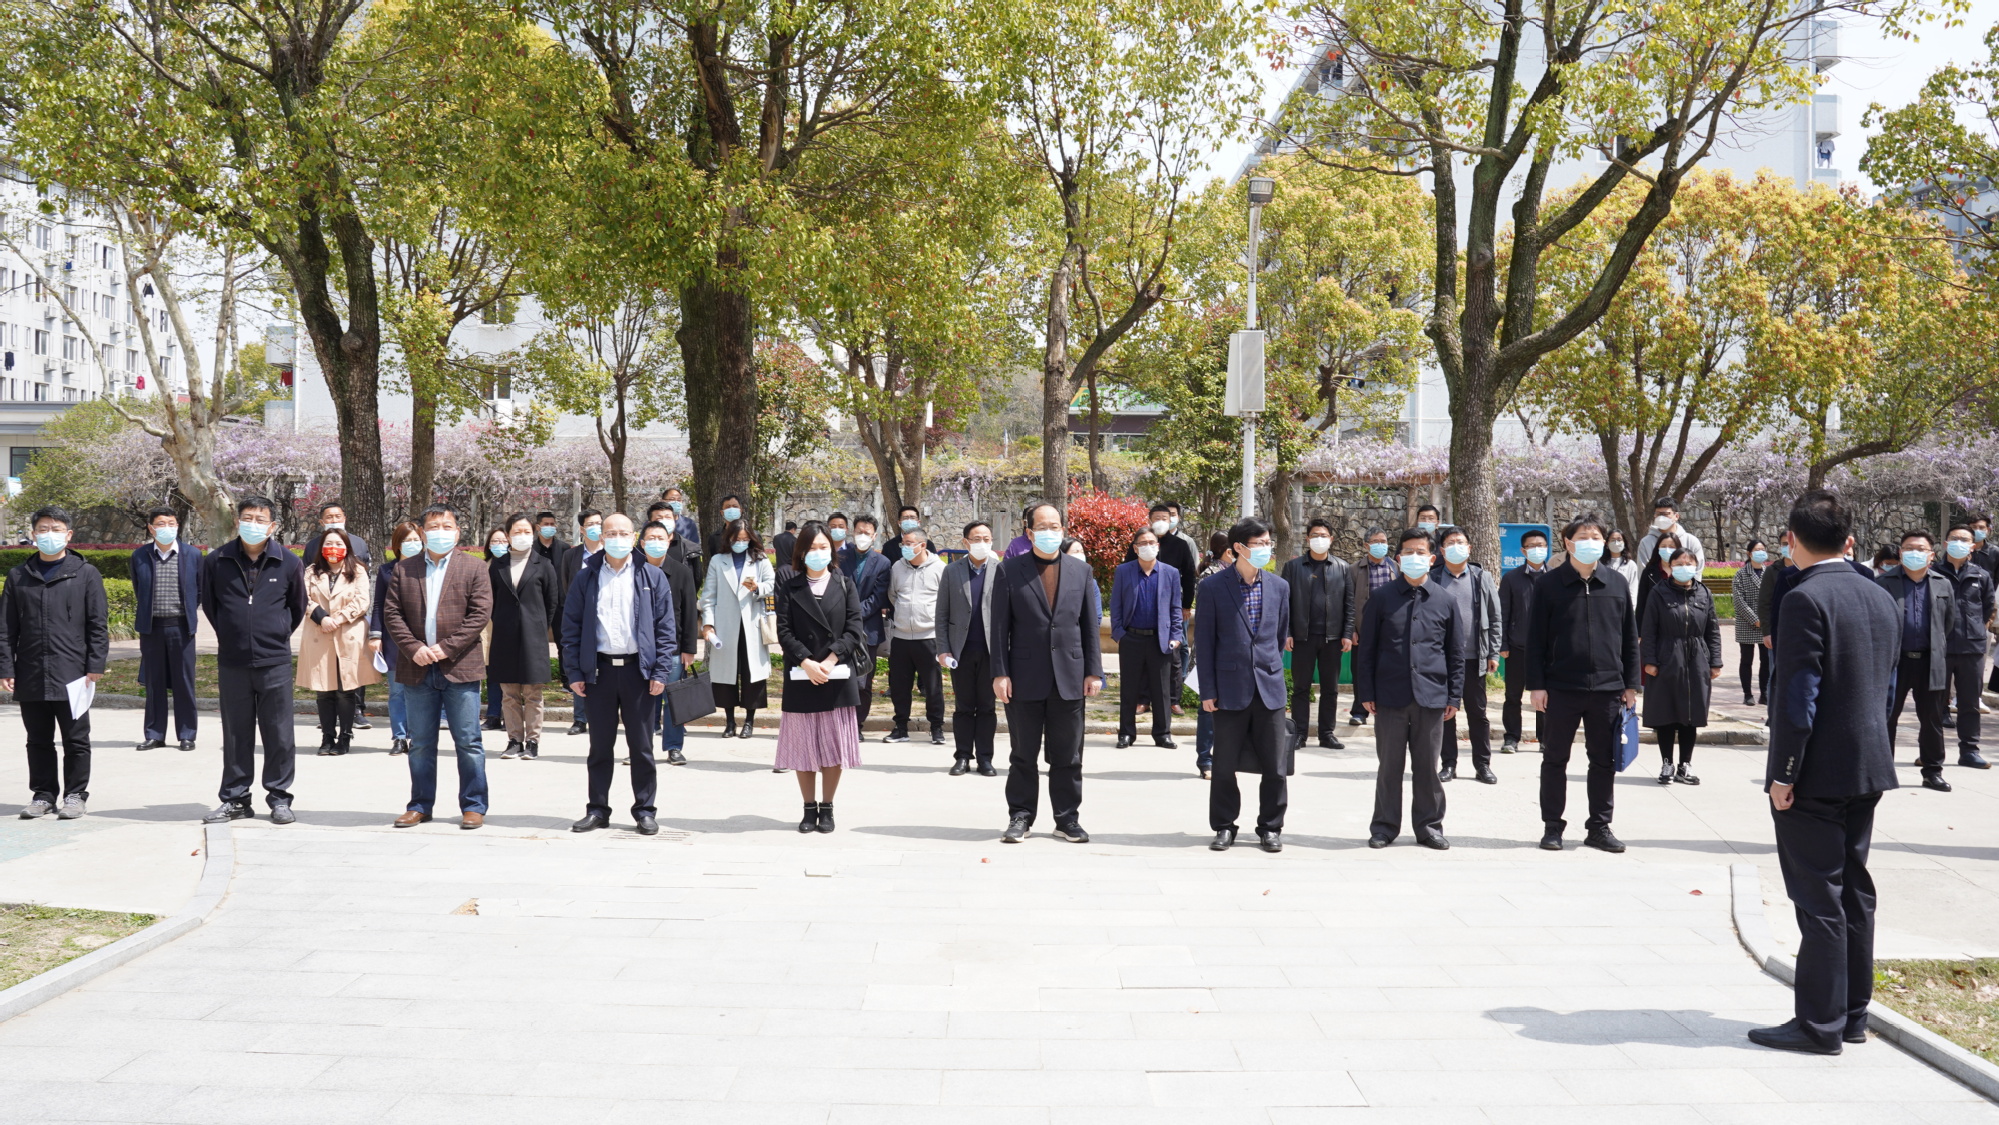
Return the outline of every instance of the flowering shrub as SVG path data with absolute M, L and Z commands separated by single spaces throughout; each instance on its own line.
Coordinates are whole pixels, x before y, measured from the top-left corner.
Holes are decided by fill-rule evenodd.
M 1067 523 L 1069 535 L 1081 541 L 1100 588 L 1107 589 L 1116 566 L 1123 561 L 1132 536 L 1147 523 L 1147 503 L 1135 497 L 1119 497 L 1091 491 L 1073 494 L 1069 501 Z

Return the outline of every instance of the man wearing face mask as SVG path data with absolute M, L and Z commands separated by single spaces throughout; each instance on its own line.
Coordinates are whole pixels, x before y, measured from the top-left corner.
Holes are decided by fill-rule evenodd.
M 291 824 L 295 751 L 291 636 L 308 613 L 303 564 L 296 555 L 270 542 L 276 505 L 262 496 L 246 496 L 237 502 L 237 536 L 208 555 L 200 571 L 200 603 L 216 636 L 219 709 L 223 735 L 223 771 L 219 806 L 203 819 L 206 824 L 252 817 L 250 792 L 259 735 L 265 752 L 262 779 L 274 823 Z
M 198 722 L 194 690 L 199 579 L 203 556 L 198 547 L 178 543 L 179 520 L 171 508 L 159 507 L 149 513 L 150 542 L 134 550 L 129 566 L 137 605 L 135 626 L 140 635 L 142 681 L 145 687 L 144 738 L 138 750 L 163 749 L 167 730 L 168 696 L 172 694 L 174 727 L 181 751 L 193 751 Z
M 561 585 L 559 593 L 565 601 L 569 585 L 602 549 L 604 514 L 595 508 L 586 508 L 578 513 L 579 542 L 568 550 L 557 567 Z M 572 693 L 572 724 L 567 733 L 572 736 L 588 733 L 587 711 L 582 698 Z M 569 669 L 561 669 L 562 682 L 568 683 L 574 678 Z
M 1288 777 L 1295 767 L 1295 752 L 1286 731 L 1282 652 L 1291 631 L 1290 585 L 1281 577 L 1266 571 L 1275 549 L 1269 527 L 1248 518 L 1235 524 L 1227 535 L 1236 563 L 1204 579 L 1199 596 L 1204 609 L 1195 619 L 1196 661 L 1202 709 L 1215 715 L 1209 810 L 1212 850 L 1225 851 L 1236 842 L 1241 801 L 1238 773 L 1260 774 L 1256 832 L 1263 850 L 1275 853 L 1282 849 L 1281 833 L 1288 804 Z
M 941 558 L 932 553 L 921 525 L 901 531 L 900 561 L 890 567 L 889 598 L 891 609 L 889 684 L 894 710 L 894 728 L 882 741 L 896 743 L 909 741 L 908 731 L 915 684 L 920 678 L 933 745 L 945 745 L 942 676 L 937 639 L 937 601 L 945 566 Z
M 859 662 L 857 720 L 863 730 L 871 710 L 876 663 L 884 644 L 885 620 L 890 608 L 889 583 L 893 560 L 876 548 L 877 523 L 872 516 L 858 515 L 852 519 L 851 548 L 837 557 L 837 564 L 853 582 L 860 600 L 863 629 L 868 643 L 868 658 Z
M 1460 600 L 1436 582 L 1430 534 L 1414 527 L 1402 533 L 1397 558 L 1402 580 L 1370 601 L 1362 616 L 1353 664 L 1355 697 L 1377 717 L 1376 736 L 1378 763 L 1376 797 L 1368 847 L 1386 848 L 1399 836 L 1402 819 L 1401 794 L 1405 759 L 1414 778 L 1410 824 L 1419 845 L 1445 851 L 1450 845 L 1442 833 L 1445 799 L 1440 767 L 1445 724 L 1453 718 L 1478 646 Z
M 1131 546 L 1137 558 L 1119 565 L 1114 572 L 1111 599 L 1111 631 L 1120 651 L 1120 721 L 1117 747 L 1124 748 L 1136 743 L 1136 707 L 1142 700 L 1151 706 L 1153 740 L 1157 747 L 1177 748 L 1171 736 L 1171 702 L 1169 696 L 1178 651 L 1185 645 L 1185 619 L 1180 609 L 1181 584 L 1177 570 L 1161 561 L 1160 537 L 1150 527 L 1135 533 Z
M 425 548 L 422 567 L 397 565 L 384 599 L 383 622 L 400 655 L 395 674 L 403 685 L 411 747 L 407 756 L 412 792 L 405 812 L 393 822 L 396 828 L 408 828 L 431 820 L 436 795 L 440 718 L 449 725 L 455 747 L 462 830 L 482 827 L 489 803 L 479 716 L 479 686 L 485 675 L 485 660 L 479 637 L 492 616 L 493 596 L 488 566 L 477 557 L 458 550 L 460 531 L 457 511 L 449 505 L 433 505 L 421 515 Z
M 1948 676 L 1957 701 L 1956 728 L 1959 749 L 1958 766 L 1979 769 L 1990 768 L 1979 749 L 1980 722 L 1979 699 L 1984 682 L 1982 668 L 1994 614 L 1994 585 L 1992 576 L 1972 560 L 1975 554 L 1972 529 L 1962 524 L 1952 528 L 1947 537 L 1944 563 L 1936 569 L 1952 583 L 1957 604 L 1957 619 L 1946 643 Z
M 723 495 L 720 508 L 720 525 L 707 537 L 705 555 L 712 557 L 729 554 L 731 549 L 727 531 L 727 524 L 744 517 L 741 498 L 734 493 Z
M 1699 538 L 1682 526 L 1678 519 L 1677 501 L 1667 495 L 1655 498 L 1652 528 L 1640 542 L 1636 561 L 1641 567 L 1650 566 L 1656 558 L 1659 538 L 1670 533 L 1681 547 L 1693 551 L 1700 566 L 1705 567 L 1706 562 L 1704 550 Z
M 1469 631 L 1465 647 L 1464 687 L 1459 708 L 1467 720 L 1476 779 L 1483 784 L 1497 784 L 1497 778 L 1491 767 L 1490 725 L 1487 719 L 1486 676 L 1497 670 L 1499 653 L 1503 645 L 1503 624 L 1498 587 L 1487 572 L 1471 561 L 1468 535 L 1456 526 L 1443 529 L 1441 559 L 1432 574 L 1432 583 L 1456 602 Z M 1443 725 L 1440 780 L 1447 782 L 1456 779 L 1457 749 L 1457 719 L 1451 716 Z
M 1354 619 L 1356 623 L 1373 593 L 1397 581 L 1399 577 L 1398 565 L 1390 558 L 1391 548 L 1387 531 L 1378 528 L 1369 530 L 1365 543 L 1365 554 L 1360 566 L 1360 577 L 1355 580 Z M 1368 720 L 1368 713 L 1356 698 L 1350 713 L 1350 726 L 1361 726 Z
M 965 526 L 962 537 L 968 555 L 948 565 L 941 578 L 936 611 L 939 664 L 951 672 L 955 703 L 952 720 L 956 751 L 950 773 L 959 777 L 975 766 L 982 776 L 995 776 L 997 772 L 992 764 L 997 714 L 992 689 L 990 636 L 992 604 L 998 566 L 990 523 L 973 521 Z
M 1514 654 L 1525 654 L 1527 622 L 1536 582 L 1545 572 L 1549 551 L 1548 536 L 1537 530 L 1530 530 L 1522 538 L 1525 563 L 1504 575 L 1499 582 L 1503 645 L 1500 657 L 1508 662 L 1505 677 L 1505 695 L 1502 711 L 1503 735 L 1501 754 L 1517 753 L 1523 735 L 1522 699 L 1525 689 L 1523 675 L 1512 663 Z M 1536 742 L 1543 741 L 1544 720 L 1538 709 L 1535 713 Z
M 348 528 L 343 503 L 336 499 L 321 505 L 318 515 L 321 530 L 345 530 L 352 547 L 352 557 L 364 568 L 372 565 L 370 548 L 367 542 Z
M 30 518 L 37 556 L 12 569 L 0 594 L 0 689 L 12 693 L 23 723 L 31 799 L 19 818 L 36 819 L 53 811 L 63 820 L 85 816 L 91 765 L 90 717 L 87 710 L 73 710 L 69 684 L 86 679 L 94 685 L 105 671 L 109 652 L 107 599 L 101 574 L 94 566 L 68 550 L 72 520 L 64 509 L 44 506 Z M 56 745 L 59 730 L 62 744 L 60 770 Z
M 1158 550 L 1157 560 L 1174 568 L 1181 580 L 1181 615 L 1183 622 L 1192 619 L 1196 592 L 1196 580 L 1199 567 L 1197 554 L 1182 537 L 1172 534 L 1171 507 L 1162 501 L 1153 504 L 1149 513 L 1148 528 L 1156 538 Z M 1132 562 L 1138 558 L 1135 548 L 1128 546 L 1124 562 Z M 1177 702 L 1177 692 L 1173 697 Z
M 1894 597 L 1902 629 L 1890 726 L 1891 736 L 1896 732 L 1905 703 L 1913 691 L 1918 722 L 1918 760 L 1924 788 L 1949 793 L 1953 786 L 1942 778 L 1945 751 L 1943 720 L 1949 692 L 1948 640 L 1960 627 L 1956 589 L 1950 578 L 1934 570 L 1933 539 L 1927 530 L 1913 528 L 1901 535 L 1899 571 L 1877 577 L 1876 583 Z
M 1417 508 L 1415 515 L 1415 528 L 1431 536 L 1434 544 L 1440 529 L 1441 511 L 1434 505 L 1426 503 Z
M 1319 683 L 1318 735 L 1321 748 L 1344 749 L 1334 730 L 1343 655 L 1352 648 L 1357 618 L 1356 575 L 1352 567 L 1332 554 L 1332 527 L 1326 520 L 1314 518 L 1307 524 L 1307 552 L 1286 562 L 1282 574 L 1291 592 L 1290 637 L 1286 645 L 1292 653 L 1291 734 L 1293 751 L 1304 746 L 1310 726 L 1313 682 Z
M 908 531 L 922 529 L 922 518 L 918 509 L 905 504 L 898 512 L 898 525 L 894 540 L 899 544 Z M 927 552 L 934 556 L 939 553 L 935 543 L 926 539 L 924 545 Z
M 674 518 L 672 525 L 676 540 L 684 540 L 691 551 L 699 541 L 700 535 L 697 522 L 688 514 L 684 491 L 679 486 L 671 486 L 664 490 L 662 498 L 672 511 Z
M 559 565 L 571 545 L 559 536 L 559 519 L 554 512 L 545 510 L 537 513 L 533 548 L 536 553 L 553 564 Z

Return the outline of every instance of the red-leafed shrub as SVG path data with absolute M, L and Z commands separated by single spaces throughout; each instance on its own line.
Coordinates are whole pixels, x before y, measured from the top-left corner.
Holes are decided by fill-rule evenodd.
M 1115 567 L 1123 561 L 1132 536 L 1147 524 L 1148 504 L 1136 497 L 1118 497 L 1095 491 L 1073 494 L 1068 506 L 1067 525 L 1069 534 L 1081 542 L 1101 589 L 1108 591 Z

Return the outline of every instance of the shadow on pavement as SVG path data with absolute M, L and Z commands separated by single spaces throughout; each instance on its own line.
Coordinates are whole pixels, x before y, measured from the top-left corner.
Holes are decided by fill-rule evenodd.
M 782 821 L 763 816 L 749 815 L 740 815 L 721 820 L 701 820 L 659 817 L 659 825 L 686 831 L 706 833 L 743 833 L 765 831 L 786 831 L 796 833 L 797 821 Z
M 1099 773 L 1086 773 L 1082 776 L 1087 780 L 1112 781 L 1164 781 L 1187 780 L 1201 781 L 1199 774 L 1191 769 L 1181 772 L 1111 771 Z
M 188 803 L 178 804 L 152 805 L 134 809 L 90 809 L 90 815 L 105 818 L 160 822 L 181 821 L 199 821 L 213 806 Z M 15 810 L 1 806 L 9 815 Z
M 1544 1042 L 1578 1045 L 1604 1045 L 1634 1043 L 1687 1046 L 1710 1046 L 1734 1040 L 1745 1050 L 1760 1050 L 1746 1039 L 1746 1032 L 1759 1024 L 1717 1017 L 1708 1011 L 1643 1009 L 1619 1010 L 1585 1010 L 1565 1014 L 1538 1008 L 1502 1008 L 1486 1011 L 1486 1017 L 1514 1028 L 1520 1036 Z
M 886 826 L 876 825 L 857 827 L 852 830 L 858 833 L 875 834 L 904 838 L 964 841 L 997 841 L 1006 824 L 1002 822 L 989 829 L 959 828 L 940 826 Z

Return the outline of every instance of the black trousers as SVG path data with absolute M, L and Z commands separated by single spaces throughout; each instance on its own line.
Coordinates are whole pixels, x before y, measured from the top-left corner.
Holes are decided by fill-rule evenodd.
M 1981 730 L 1979 705 L 1983 679 L 1980 673 L 1984 655 L 1975 654 L 1953 654 L 1946 657 L 1949 689 L 1946 694 L 1954 693 L 1956 706 L 1956 732 L 1960 757 L 1980 753 L 1979 741 Z
M 1925 776 L 1940 774 L 1944 763 L 1945 743 L 1943 722 L 1949 689 L 1929 690 L 1926 685 L 1930 682 L 1930 653 L 1914 659 L 1905 654 L 1898 660 L 1894 707 L 1890 723 L 1899 734 L 1899 720 L 1908 697 L 1913 693 L 1918 724 L 1918 763 Z
M 322 745 L 343 745 L 351 740 L 354 721 L 359 703 L 359 689 L 316 692 L 316 702 L 319 727 L 322 733 Z
M 1739 672 L 1745 695 L 1754 693 L 1759 700 L 1767 697 L 1771 670 L 1771 651 L 1760 644 L 1748 645 L 1738 645 L 1740 652 L 1740 665 Z M 1752 688 L 1752 670 L 1756 676 Z
M 1466 662 L 1464 694 L 1459 713 L 1467 723 L 1472 758 L 1475 768 L 1490 768 L 1492 755 L 1485 675 L 1486 661 L 1475 659 Z M 1454 717 L 1443 724 L 1441 744 L 1441 764 L 1455 769 L 1458 759 L 1457 740 L 1458 718 Z
M 1295 639 L 1292 654 L 1292 690 L 1290 704 L 1293 741 L 1303 741 L 1309 729 L 1308 721 L 1311 717 L 1312 683 L 1315 673 L 1321 681 L 1317 719 L 1318 738 L 1322 741 L 1334 735 L 1342 660 L 1342 637 Z
M 1399 835 L 1402 822 L 1402 789 L 1405 764 L 1413 778 L 1411 805 L 1411 827 L 1419 840 L 1441 835 L 1446 806 L 1445 790 L 1439 776 L 1444 727 L 1441 708 L 1425 708 L 1413 705 L 1399 708 L 1378 708 L 1375 716 L 1378 767 L 1374 813 L 1370 829 L 1371 835 L 1393 840 Z
M 587 811 L 609 817 L 611 784 L 619 754 L 617 748 L 618 724 L 622 721 L 626 753 L 631 758 L 631 781 L 634 800 L 631 809 L 633 816 L 656 814 L 657 769 L 651 743 L 651 719 L 655 702 L 635 656 L 621 658 L 622 664 L 612 665 L 610 657 L 599 656 L 596 682 L 587 685 L 585 700 L 589 718 L 589 749 L 587 759 Z
M 1505 678 L 1505 694 L 1502 710 L 1503 735 L 1506 741 L 1517 744 L 1523 739 L 1523 698 L 1524 690 L 1522 676 L 1509 665 Z M 1545 744 L 1546 738 L 1546 718 L 1544 713 L 1534 712 L 1535 739 Z
M 967 761 L 976 760 L 982 765 L 991 764 L 994 753 L 997 713 L 992 684 L 990 652 L 982 650 L 976 653 L 967 652 L 951 672 L 955 701 L 952 722 L 955 741 L 955 759 Z
M 140 634 L 141 670 L 145 685 L 143 738 L 165 742 L 168 701 L 171 693 L 175 733 L 178 741 L 192 741 L 196 738 L 197 718 L 194 685 L 196 662 L 195 638 L 179 618 L 154 618 L 150 632 Z
M 1558 832 L 1566 828 L 1567 767 L 1578 724 L 1583 728 L 1587 766 L 1586 789 L 1589 812 L 1584 829 L 1591 830 L 1608 827 L 1612 819 L 1617 750 L 1622 708 L 1621 691 L 1585 692 L 1550 690 L 1548 694 L 1542 749 L 1540 804 L 1545 827 Z
M 1671 765 L 1674 761 L 1675 747 L 1678 746 L 1678 763 L 1690 764 L 1699 729 L 1690 724 L 1669 724 L 1654 728 L 1658 739 L 1658 746 L 1663 763 Z
M 1060 826 L 1076 822 L 1082 793 L 1082 756 L 1084 733 L 1084 699 L 1066 700 L 1053 696 L 1043 700 L 1007 703 L 1011 749 L 1006 791 L 1010 817 L 1025 817 L 1031 826 L 1037 814 L 1039 793 L 1039 761 L 1044 755 L 1048 764 L 1049 801 L 1055 824 Z
M 17 701 L 25 731 L 25 744 L 31 794 L 55 802 L 57 797 L 73 795 L 87 799 L 91 766 L 90 713 L 72 718 L 68 699 L 56 701 Z M 62 748 L 59 779 L 55 736 L 60 729 Z
M 218 694 L 223 736 L 223 773 L 219 796 L 224 803 L 248 803 L 260 734 L 264 753 L 262 783 L 269 799 L 290 800 L 295 771 L 293 671 L 290 662 L 261 667 L 218 664 Z
M 1119 644 L 1120 669 L 1119 684 L 1120 719 L 1119 732 L 1122 737 L 1136 738 L 1136 707 L 1142 701 L 1150 706 L 1151 732 L 1154 742 L 1171 737 L 1172 680 L 1178 660 L 1178 649 L 1163 653 L 1159 651 L 1157 635 L 1136 635 L 1128 631 L 1126 636 L 1129 643 Z
M 1253 699 L 1249 707 L 1238 710 L 1217 709 L 1214 713 L 1215 729 L 1209 807 L 1211 830 L 1236 829 L 1241 806 L 1238 772 L 1261 772 L 1257 832 L 1259 836 L 1281 831 L 1288 806 L 1288 779 L 1280 768 L 1290 733 L 1283 708 L 1266 708 Z
M 941 734 L 944 727 L 944 705 L 941 668 L 936 661 L 938 643 L 934 638 L 914 639 L 896 637 L 890 639 L 889 658 L 889 688 L 894 707 L 895 730 L 907 732 L 913 703 L 913 690 L 919 682 L 924 698 L 928 723 L 933 734 Z
M 858 680 L 857 725 L 863 730 L 871 711 L 874 694 L 873 690 L 879 646 L 872 644 L 865 646 L 865 654 L 860 663 Z
M 1820 1044 L 1839 1047 L 1842 1035 L 1865 1031 L 1873 981 L 1875 887 L 1866 866 L 1878 793 L 1846 798 L 1796 798 L 1791 808 L 1772 812 L 1777 852 L 1788 896 L 1792 899 L 1801 936 L 1794 989 L 1796 1015 L 1804 1031 Z

